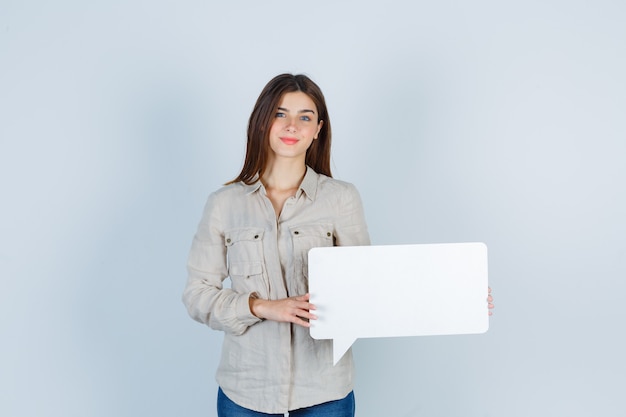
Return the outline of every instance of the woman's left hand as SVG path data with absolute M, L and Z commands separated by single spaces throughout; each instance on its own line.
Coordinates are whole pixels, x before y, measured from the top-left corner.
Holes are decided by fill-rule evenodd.
M 489 317 L 490 316 L 494 313 L 490 310 L 494 308 L 493 299 L 491 292 L 492 291 L 491 287 L 488 287 L 488 295 L 487 299 L 489 312 L 488 310 Z

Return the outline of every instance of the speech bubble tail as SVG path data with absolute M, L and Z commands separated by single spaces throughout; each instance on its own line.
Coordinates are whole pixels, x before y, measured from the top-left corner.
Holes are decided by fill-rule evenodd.
M 343 356 L 356 340 L 356 338 L 334 338 L 333 341 L 333 366 L 336 365 Z

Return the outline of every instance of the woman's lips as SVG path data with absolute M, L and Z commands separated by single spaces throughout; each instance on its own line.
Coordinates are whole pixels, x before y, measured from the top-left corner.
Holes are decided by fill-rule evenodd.
M 289 137 L 281 137 L 280 140 L 284 143 L 288 145 L 293 145 L 297 143 L 298 141 L 298 139 Z

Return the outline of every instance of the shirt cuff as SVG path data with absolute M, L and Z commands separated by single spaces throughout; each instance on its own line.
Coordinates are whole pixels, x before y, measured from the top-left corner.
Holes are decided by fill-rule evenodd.
M 242 322 L 246 326 L 250 326 L 259 322 L 263 320 L 253 314 L 250 309 L 250 298 L 258 298 L 258 295 L 254 292 L 245 294 L 241 294 L 241 295 L 237 303 L 236 310 L 238 321 Z

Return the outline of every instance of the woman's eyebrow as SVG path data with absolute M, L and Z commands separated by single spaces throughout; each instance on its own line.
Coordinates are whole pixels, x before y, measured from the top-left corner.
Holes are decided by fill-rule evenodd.
M 301 109 L 303 110 L 299 110 L 298 113 L 311 113 L 315 114 L 315 111 L 310 109 Z M 287 108 L 279 107 L 278 106 L 278 110 L 288 112 L 289 110 Z

